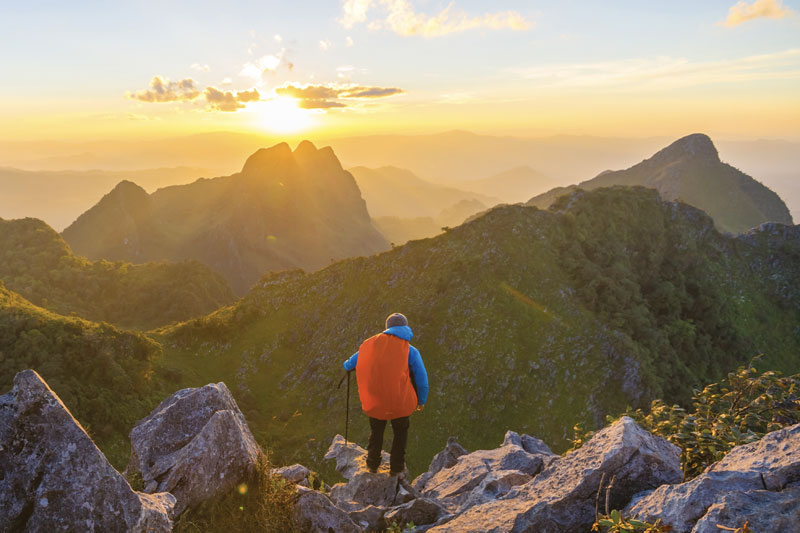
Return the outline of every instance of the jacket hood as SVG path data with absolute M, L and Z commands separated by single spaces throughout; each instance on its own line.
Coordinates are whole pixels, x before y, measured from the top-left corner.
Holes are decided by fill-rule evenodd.
M 395 336 L 405 340 L 410 341 L 413 336 L 413 332 L 409 326 L 394 326 L 385 330 L 383 333 Z

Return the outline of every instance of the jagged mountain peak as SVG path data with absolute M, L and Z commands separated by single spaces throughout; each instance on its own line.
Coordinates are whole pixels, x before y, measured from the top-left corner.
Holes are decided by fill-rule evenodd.
M 124 195 L 127 197 L 132 195 L 137 196 L 149 196 L 147 192 L 140 186 L 134 182 L 129 180 L 122 180 L 115 186 L 109 194 L 117 196 L 120 195 Z
M 692 159 L 708 162 L 716 163 L 720 162 L 718 152 L 712 141 L 708 135 L 700 133 L 696 133 L 681 138 L 677 140 L 651 157 L 649 161 L 656 164 L 661 164 L 674 162 L 679 160 Z
M 294 161 L 294 155 L 288 143 L 282 142 L 271 147 L 259 149 L 247 159 L 242 169 L 242 174 L 252 174 L 261 173 L 275 166 L 283 166 Z

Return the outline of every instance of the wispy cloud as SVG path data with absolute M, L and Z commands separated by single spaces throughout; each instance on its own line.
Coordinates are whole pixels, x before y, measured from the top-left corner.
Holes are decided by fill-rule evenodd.
M 177 82 L 172 82 L 162 76 L 154 76 L 151 81 L 149 89 L 126 93 L 126 97 L 142 102 L 153 103 L 180 102 L 197 102 L 202 93 L 206 110 L 232 112 L 245 107 L 245 103 L 260 100 L 260 93 L 255 89 L 236 91 L 221 90 L 215 87 L 209 86 L 202 90 L 197 87 L 193 79 L 187 78 Z
M 207 64 L 193 63 L 190 68 L 199 72 L 208 72 L 211 70 L 209 65 Z
M 318 45 L 321 51 L 326 51 L 332 47 L 332 44 L 330 40 L 326 39 L 319 41 Z
M 278 68 L 285 67 L 289 70 L 292 70 L 294 66 L 293 63 L 287 60 L 287 53 L 286 49 L 281 49 L 277 54 L 268 54 L 260 57 L 254 61 L 245 63 L 239 73 L 239 76 L 249 78 L 257 82 L 261 82 L 263 74 L 268 73 L 274 73 Z
M 473 15 L 455 9 L 455 2 L 451 2 L 446 8 L 434 15 L 417 12 L 409 0 L 381 0 L 377 3 L 370 0 L 345 0 L 342 5 L 343 14 L 339 21 L 346 29 L 358 24 L 367 22 L 370 29 L 388 29 L 399 35 L 410 36 L 436 37 L 481 28 L 497 30 L 501 29 L 528 30 L 533 24 L 515 11 L 506 11 Z M 368 13 L 377 6 L 381 16 L 368 22 Z
M 206 101 L 208 105 L 208 109 L 227 112 L 232 112 L 245 107 L 244 103 L 260 100 L 260 93 L 255 89 L 247 91 L 224 91 L 210 86 L 205 89 L 204 94 Z
M 343 14 L 339 21 L 345 28 L 351 28 L 355 25 L 367 21 L 367 12 L 373 5 L 373 0 L 344 0 L 342 6 Z
M 631 59 L 603 62 L 541 65 L 512 69 L 512 73 L 535 82 L 539 88 L 580 88 L 603 87 L 631 90 L 646 88 L 660 89 L 693 86 L 714 83 L 727 83 L 771 79 L 800 79 L 800 49 L 791 49 L 777 53 L 743 57 L 729 60 L 697 62 L 683 58 L 661 57 L 646 59 Z
M 288 83 L 275 89 L 276 95 L 287 96 L 297 99 L 299 107 L 307 109 L 321 109 L 346 107 L 350 104 L 359 100 L 368 99 L 382 98 L 403 93 L 402 89 L 394 87 L 387 88 L 370 86 L 330 84 L 302 84 Z
M 783 6 L 782 0 L 754 0 L 751 4 L 744 1 L 740 1 L 730 8 L 727 18 L 721 24 L 727 27 L 734 27 L 746 22 L 759 18 L 772 18 L 779 19 L 796 15 L 796 12 L 789 8 Z
M 195 82 L 192 78 L 185 78 L 177 82 L 173 82 L 166 78 L 157 75 L 152 78 L 149 89 L 126 93 L 126 97 L 144 102 L 167 102 L 188 101 L 197 98 L 200 94 L 200 90 L 196 87 Z

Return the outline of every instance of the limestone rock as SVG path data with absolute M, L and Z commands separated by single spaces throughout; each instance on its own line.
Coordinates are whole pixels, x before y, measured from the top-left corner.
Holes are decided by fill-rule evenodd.
M 603 478 L 606 486 L 611 477 L 616 477 L 610 495 L 610 506 L 618 508 L 624 506 L 635 493 L 667 483 L 675 483 L 681 480 L 679 449 L 662 438 L 654 436 L 637 426 L 631 418 L 623 417 L 611 425 L 598 432 L 586 445 L 562 458 L 554 461 L 528 483 L 513 489 L 502 499 L 471 507 L 451 521 L 430 530 L 437 532 L 533 531 L 542 532 L 587 532 L 594 520 L 595 498 Z
M 348 512 L 348 514 L 353 521 L 367 531 L 380 531 L 386 528 L 383 519 L 385 509 L 377 506 L 369 505 L 368 506 L 352 511 Z
M 412 486 L 418 490 L 422 490 L 433 475 L 446 468 L 450 468 L 456 464 L 458 457 L 468 454 L 467 450 L 457 443 L 455 437 L 449 437 L 445 448 L 440 452 L 436 454 L 430 464 L 428 471 L 420 475 L 412 482 Z
M 511 471 L 519 473 L 527 481 L 541 470 L 546 460 L 554 457 L 552 452 L 544 453 L 529 453 L 521 446 L 522 440 L 518 434 L 509 431 L 501 447 L 491 450 L 480 450 L 458 457 L 455 465 L 440 470 L 424 481 L 420 479 L 415 480 L 417 488 L 422 487 L 421 492 L 427 497 L 439 500 L 452 514 L 461 511 L 470 497 L 470 493 L 478 487 L 491 472 L 500 471 Z M 472 501 L 476 502 L 489 500 L 492 489 L 480 489 Z M 506 481 L 521 480 L 519 476 L 515 478 L 508 477 Z M 496 488 L 500 490 L 499 484 Z
M 746 521 L 751 531 L 758 532 L 788 532 L 800 526 L 800 486 L 788 488 L 779 492 L 760 490 L 744 492 L 734 492 L 722 494 L 718 501 L 709 507 L 708 511 L 703 518 L 699 520 L 692 530 L 692 533 L 718 533 L 722 532 L 716 525 L 721 525 L 731 528 L 740 528 Z
M 352 441 L 346 443 L 344 437 L 336 434 L 323 459 L 336 461 L 336 471 L 346 479 L 352 479 L 355 475 L 369 472 L 366 465 L 367 451 L 362 448 Z M 389 473 L 389 454 L 382 450 L 382 463 L 378 470 L 381 473 Z
M 499 470 L 490 472 L 486 477 L 484 477 L 480 484 L 468 494 L 460 509 L 464 509 L 493 500 L 499 499 L 506 495 L 514 487 L 526 484 L 532 479 L 531 475 L 515 470 Z
M 272 470 L 272 473 L 281 476 L 289 483 L 300 483 L 308 478 L 310 471 L 308 468 L 300 464 L 294 464 L 294 465 L 277 468 Z
M 402 505 L 394 507 L 385 513 L 384 518 L 384 522 L 388 525 L 395 523 L 402 526 L 412 521 L 417 526 L 421 525 L 432 524 L 447 513 L 443 506 L 433 500 L 424 497 L 412 500 Z
M 361 533 L 362 529 L 345 512 L 338 508 L 323 494 L 307 488 L 297 486 L 298 498 L 294 505 L 294 519 L 300 531 L 312 533 L 328 533 L 332 531 L 339 533 Z
M 661 518 L 663 522 L 672 526 L 676 532 L 690 531 L 693 526 L 724 493 L 764 490 L 779 491 L 789 484 L 800 480 L 800 423 L 768 434 L 756 442 L 736 447 L 721 460 L 708 468 L 698 477 L 688 482 L 676 485 L 662 486 L 650 493 L 638 495 L 626 510 L 627 514 L 647 520 Z
M 162 402 L 150 415 L 138 422 L 131 432 L 131 456 L 127 472 L 140 472 L 145 483 L 145 492 L 168 491 L 175 495 L 177 502 L 175 508 L 176 516 L 188 508 L 228 491 L 244 479 L 257 462 L 261 452 L 231 394 L 223 382 L 179 391 Z
M 57 396 L 34 370 L 25 370 L 15 376 L 12 391 L 0 397 L 0 518 L 0 531 L 103 531 L 166 532 L 172 529 L 171 515 L 176 499 L 170 494 L 143 494 L 132 490 L 126 479 L 115 470 Z

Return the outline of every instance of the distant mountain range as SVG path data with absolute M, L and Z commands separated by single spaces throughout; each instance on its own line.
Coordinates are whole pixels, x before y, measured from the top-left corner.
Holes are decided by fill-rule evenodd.
M 739 234 L 767 221 L 793 225 L 792 216 L 782 199 L 767 187 L 735 168 L 720 161 L 717 150 L 709 137 L 702 134 L 693 134 L 680 139 L 658 152 L 650 158 L 626 170 L 604 172 L 593 179 L 579 183 L 577 187 L 588 190 L 615 185 L 636 185 L 654 188 L 667 200 L 679 200 L 703 210 L 711 216 L 720 230 Z M 572 189 L 566 188 L 552 191 L 531 199 L 528 203 L 539 207 L 545 207 L 561 194 Z
M 178 184 L 188 183 L 202 176 L 214 175 L 207 170 L 194 167 L 184 167 L 149 169 L 134 171 L 31 171 L 0 167 L 0 190 L 4 191 L 0 197 L 0 217 L 11 219 L 30 217 L 41 219 L 60 232 L 119 182 L 125 180 L 134 181 L 147 190 L 153 191 L 158 188 Z
M 93 259 L 117 259 L 139 263 L 148 261 L 194 259 L 201 261 L 223 275 L 238 294 L 245 291 L 266 272 L 291 268 L 317 269 L 339 259 L 375 253 L 387 249 L 389 244 L 372 224 L 352 174 L 344 171 L 331 148 L 316 149 L 312 143 L 304 141 L 293 152 L 286 143 L 259 150 L 248 158 L 240 173 L 225 177 L 198 180 L 190 184 L 163 188 L 150 195 L 133 182 L 122 182 L 62 232 L 64 238 L 76 252 Z
M 479 218 L 431 239 L 415 241 L 377 256 L 344 260 L 310 275 L 297 271 L 266 275 L 239 303 L 163 331 L 164 369 L 189 386 L 222 379 L 231 386 L 257 437 L 283 461 L 301 460 L 319 464 L 329 437 L 344 428 L 344 389 L 335 389 L 342 372 L 341 363 L 365 338 L 382 329 L 384 317 L 397 310 L 407 314 L 429 373 L 432 390 L 426 410 L 414 418 L 409 447 L 409 467 L 420 470 L 451 434 L 471 450 L 498 443 L 508 426 L 544 438 L 563 450 L 577 421 L 597 428 L 605 415 L 648 403 L 654 397 L 684 402 L 695 388 L 715 380 L 761 351 L 765 368 L 796 371 L 800 349 L 800 230 L 775 223 L 735 239 L 719 234 L 706 214 L 688 205 L 662 200 L 654 189 L 617 187 L 577 192 L 558 200 L 550 211 L 518 205 L 495 208 Z M 350 417 L 351 438 L 364 441 L 369 429 L 356 406 Z
M 505 203 L 516 203 L 525 201 L 533 196 L 547 191 L 558 185 L 558 182 L 527 166 L 520 166 L 482 179 L 461 181 L 458 185 L 463 189 L 489 195 L 497 196 Z
M 63 315 L 76 315 L 89 320 L 110 322 L 120 326 L 146 329 L 165 325 L 208 313 L 235 300 L 233 293 L 223 278 L 198 261 L 164 262 L 133 265 L 125 262 L 91 261 L 74 254 L 59 234 L 40 220 L 29 218 L 16 220 L 0 220 L 0 279 L 7 287 L 42 307 Z
M 463 189 L 431 183 L 420 178 L 409 170 L 393 167 L 384 167 L 373 169 L 362 167 L 354 167 L 349 169 L 357 183 L 371 216 L 375 218 L 388 216 L 408 218 L 421 217 L 438 217 L 443 211 L 465 200 L 476 201 L 482 206 L 479 210 L 500 203 L 500 199 L 489 194 L 478 193 Z

